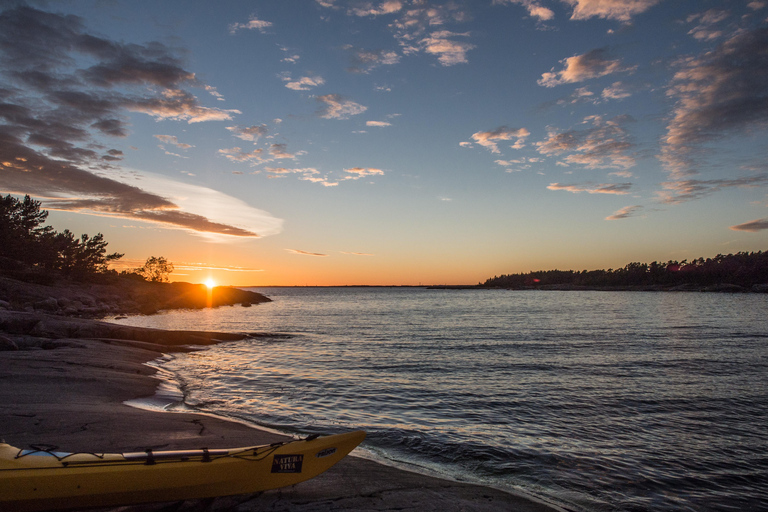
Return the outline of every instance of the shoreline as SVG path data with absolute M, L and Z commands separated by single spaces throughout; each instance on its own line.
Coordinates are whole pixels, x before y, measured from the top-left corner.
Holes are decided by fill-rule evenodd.
M 251 425 L 197 412 L 162 412 L 136 408 L 123 402 L 154 396 L 162 379 L 158 379 L 156 369 L 146 364 L 168 353 L 193 350 L 186 345 L 212 344 L 245 337 L 226 333 L 211 333 L 132 328 L 96 321 L 8 312 L 0 314 L 0 329 L 3 338 L 24 349 L 1 351 L 0 360 L 0 437 L 10 444 L 20 448 L 42 443 L 58 445 L 64 451 L 119 452 L 167 449 L 219 448 L 268 444 L 288 437 Z M 324 474 L 295 486 L 257 494 L 184 501 L 183 509 L 294 510 L 321 512 L 336 510 L 381 510 L 404 509 L 442 512 L 452 510 L 547 512 L 566 510 L 537 498 L 481 485 L 459 482 L 408 471 L 365 458 L 347 457 Z M 118 508 L 122 512 L 147 512 L 160 509 L 157 503 Z M 30 328 L 28 332 L 21 332 L 20 324 Z

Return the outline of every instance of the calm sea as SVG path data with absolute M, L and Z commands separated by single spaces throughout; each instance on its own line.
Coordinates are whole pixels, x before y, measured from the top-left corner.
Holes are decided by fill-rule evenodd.
M 253 288 L 274 300 L 251 308 L 225 307 L 213 310 L 171 312 L 149 317 L 131 317 L 118 323 L 164 328 L 287 333 L 290 337 L 263 338 L 223 344 L 201 352 L 177 355 L 161 363 L 180 383 L 189 406 L 293 433 L 326 433 L 362 428 L 369 433 L 364 446 L 371 455 L 414 469 L 531 493 L 577 510 L 618 511 L 721 511 L 768 510 L 768 294 L 733 294 L 622 292 L 433 290 L 417 288 Z

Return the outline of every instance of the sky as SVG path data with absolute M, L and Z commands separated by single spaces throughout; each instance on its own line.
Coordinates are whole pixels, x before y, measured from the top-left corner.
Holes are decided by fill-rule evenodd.
M 475 284 L 497 275 L 550 269 L 581 270 L 619 268 L 631 262 L 670 261 L 768 249 L 768 0 L 292 0 L 224 1 L 135 0 L 21 1 L 0 1 L 0 194 L 31 195 L 49 211 L 48 223 L 59 231 L 105 235 L 110 251 L 125 253 L 116 270 L 139 267 L 152 255 L 174 263 L 173 280 L 246 286 Z

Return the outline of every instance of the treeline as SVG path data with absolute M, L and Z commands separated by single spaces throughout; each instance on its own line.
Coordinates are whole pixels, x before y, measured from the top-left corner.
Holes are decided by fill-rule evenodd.
M 768 284 L 768 252 L 759 251 L 724 255 L 720 254 L 713 258 L 677 261 L 644 263 L 634 262 L 618 269 L 572 271 L 551 270 L 498 276 L 489 279 L 482 284 L 483 287 L 519 289 L 549 286 L 565 286 L 597 288 L 650 287 L 670 288 L 688 285 L 707 287 L 727 284 L 747 288 Z
M 32 199 L 27 194 L 22 201 L 10 195 L 4 197 L 0 196 L 0 258 L 5 259 L 4 266 L 8 265 L 8 260 L 20 262 L 26 265 L 42 269 L 60 271 L 66 275 L 108 273 L 109 263 L 121 258 L 124 254 L 114 253 L 108 254 L 106 248 L 108 244 L 101 233 L 92 237 L 86 234 L 77 237 L 67 229 L 60 233 L 45 224 L 49 212 L 40 209 L 41 203 Z

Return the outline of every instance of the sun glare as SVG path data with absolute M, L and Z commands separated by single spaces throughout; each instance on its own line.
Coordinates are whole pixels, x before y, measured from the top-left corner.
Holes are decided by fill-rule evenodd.
M 216 284 L 214 280 L 210 278 L 203 283 L 210 289 L 211 289 L 216 286 Z

